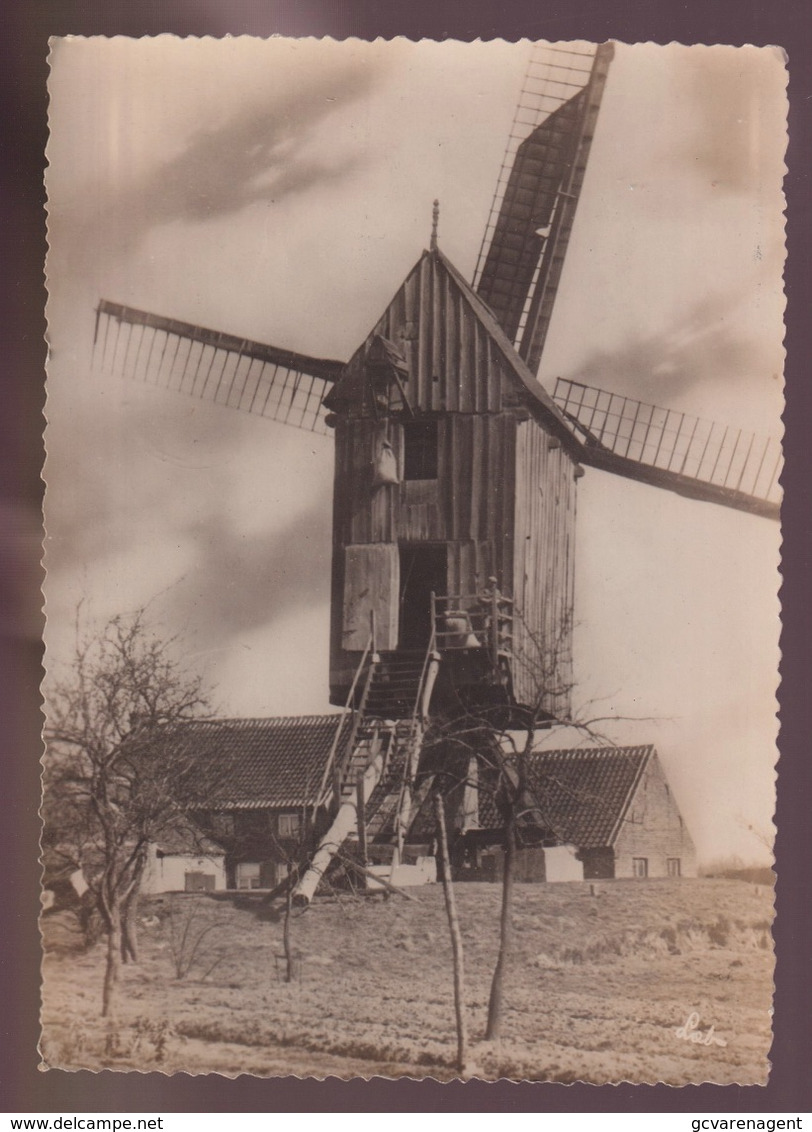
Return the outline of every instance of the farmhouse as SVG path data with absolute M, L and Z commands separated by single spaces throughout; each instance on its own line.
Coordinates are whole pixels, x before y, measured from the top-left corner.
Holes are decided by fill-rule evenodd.
M 527 784 L 535 807 L 529 840 L 535 844 L 518 852 L 517 877 L 522 880 L 573 879 L 572 855 L 581 862 L 584 879 L 696 876 L 696 851 L 653 746 L 645 746 L 535 751 L 527 761 Z M 469 814 L 462 840 L 467 864 L 478 871 L 494 859 L 495 873 L 499 869 L 503 828 L 491 790 L 477 790 L 477 811 Z M 569 860 L 562 852 L 568 847 L 572 850 Z
M 334 743 L 347 738 L 340 714 L 328 715 L 255 719 L 224 719 L 191 723 L 184 728 L 184 742 L 191 743 L 202 765 L 216 764 L 220 770 L 208 807 L 194 815 L 203 830 L 225 848 L 225 874 L 228 887 L 240 889 L 273 888 L 286 877 L 290 861 L 301 859 L 312 847 L 314 839 L 326 826 L 328 818 L 325 795 L 325 773 Z

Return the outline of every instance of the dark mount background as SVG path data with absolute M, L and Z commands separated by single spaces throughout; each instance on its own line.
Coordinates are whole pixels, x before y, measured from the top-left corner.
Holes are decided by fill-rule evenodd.
M 810 109 L 812 105 L 812 9 L 806 0 L 524 0 L 418 0 L 385 4 L 376 0 L 141 0 L 7 0 L 0 17 L 0 173 L 2 177 L 2 364 L 0 368 L 0 721 L 4 812 L 0 827 L 0 860 L 3 864 L 0 960 L 0 1112 L 426 1111 L 563 1111 L 808 1112 L 812 1106 L 808 1051 L 812 1013 L 811 768 L 808 743 L 812 728 L 812 609 L 807 586 L 812 557 L 812 389 L 809 382 L 812 234 Z M 47 128 L 47 39 L 53 35 L 155 35 L 166 32 L 182 35 L 269 34 L 455 39 L 530 38 L 781 45 L 789 52 L 790 142 L 788 154 L 787 385 L 782 669 L 777 858 L 779 863 L 774 1068 L 767 1088 L 705 1085 L 681 1087 L 457 1083 L 264 1080 L 77 1073 L 37 1072 L 39 955 L 37 842 L 41 606 L 38 519 L 41 499 L 45 237 L 43 175 Z

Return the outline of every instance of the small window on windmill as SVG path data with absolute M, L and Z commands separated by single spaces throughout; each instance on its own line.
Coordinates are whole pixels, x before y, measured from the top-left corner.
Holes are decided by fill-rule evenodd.
M 403 476 L 405 480 L 432 480 L 437 478 L 438 470 L 438 429 L 437 420 L 428 420 L 408 421 L 403 423 L 404 461 Z

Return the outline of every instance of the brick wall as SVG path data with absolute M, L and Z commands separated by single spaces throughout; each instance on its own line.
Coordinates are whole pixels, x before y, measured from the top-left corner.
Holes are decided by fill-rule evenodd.
M 679 876 L 696 876 L 696 853 L 690 834 L 680 814 L 661 767 L 655 755 L 650 761 L 632 800 L 615 844 L 615 877 L 631 877 L 635 875 L 635 858 L 639 862 L 645 861 L 646 876 L 663 877 L 670 875 L 668 861 L 679 861 Z M 638 863 L 638 872 L 644 867 Z

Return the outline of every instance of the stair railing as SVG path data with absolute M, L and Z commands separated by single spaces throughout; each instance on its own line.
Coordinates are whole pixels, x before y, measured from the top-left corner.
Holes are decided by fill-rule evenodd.
M 436 653 L 437 648 L 435 616 L 435 593 L 431 592 L 431 605 L 432 611 L 430 636 L 426 651 L 423 659 L 412 716 L 412 731 L 415 726 L 415 721 L 424 714 L 422 702 L 429 665 Z
M 375 628 L 373 615 L 369 636 L 353 678 L 344 707 L 339 716 L 337 726 L 326 762 L 314 805 L 312 816 L 314 821 L 319 808 L 326 800 L 328 780 L 332 774 L 335 781 L 336 769 L 336 755 L 339 743 L 349 712 L 353 710 L 355 716 L 348 741 L 354 742 L 369 687 L 372 672 L 376 663 L 375 644 Z M 359 708 L 353 708 L 356 690 L 368 661 L 367 677 Z
M 426 721 L 428 704 L 423 703 L 426 693 L 430 664 L 439 661 L 436 636 L 435 594 L 431 592 L 431 632 L 421 669 L 413 708 L 404 744 L 406 748 L 401 783 L 395 813 L 395 829 L 398 860 L 402 858 L 403 847 L 402 840 L 404 832 L 402 816 L 406 803 L 408 790 L 409 803 L 411 806 L 411 780 L 416 769 L 416 758 L 420 754 L 414 750 L 418 742 L 422 743 L 422 729 Z
M 366 678 L 359 703 L 354 709 L 351 729 L 342 753 L 340 760 L 334 760 L 333 767 L 333 794 L 337 803 L 340 797 L 355 747 L 361 723 L 364 715 L 375 666 L 374 658 L 367 669 Z

